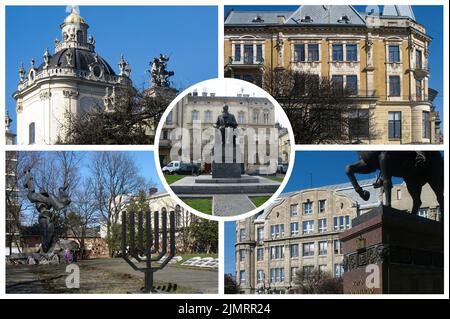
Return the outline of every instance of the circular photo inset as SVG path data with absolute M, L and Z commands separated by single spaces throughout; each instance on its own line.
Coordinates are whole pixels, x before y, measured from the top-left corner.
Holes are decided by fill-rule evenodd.
M 282 108 L 269 94 L 259 87 L 248 82 L 235 79 L 212 79 L 197 84 L 185 90 L 170 104 L 160 120 L 155 137 L 155 155 L 160 177 L 168 192 L 178 200 L 181 205 L 202 216 L 213 219 L 233 220 L 250 216 L 266 208 L 280 194 L 288 179 L 292 168 L 290 164 L 294 162 L 294 139 L 292 129 L 288 119 Z

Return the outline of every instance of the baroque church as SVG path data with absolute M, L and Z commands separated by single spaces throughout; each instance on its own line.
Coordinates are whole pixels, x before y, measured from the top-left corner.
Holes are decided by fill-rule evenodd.
M 19 70 L 20 80 L 17 89 L 13 96 L 16 101 L 17 123 L 17 144 L 54 144 L 65 141 L 61 129 L 71 114 L 83 114 L 95 106 L 109 108 L 114 97 L 115 89 L 133 85 L 130 76 L 131 68 L 122 56 L 119 61 L 119 74 L 115 73 L 114 69 L 95 51 L 95 38 L 87 33 L 89 26 L 73 7 L 71 12 L 61 25 L 61 40 L 56 39 L 53 54 L 47 48 L 43 54 L 43 61 L 38 65 L 33 58 L 27 71 L 22 64 Z

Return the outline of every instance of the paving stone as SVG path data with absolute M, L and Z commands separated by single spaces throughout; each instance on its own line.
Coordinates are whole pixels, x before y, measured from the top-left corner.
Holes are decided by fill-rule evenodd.
M 255 208 L 255 206 L 250 200 L 247 195 L 235 194 L 222 194 L 218 195 L 213 195 L 213 206 L 214 210 L 213 214 L 216 216 L 233 216 L 238 215 L 249 212 Z

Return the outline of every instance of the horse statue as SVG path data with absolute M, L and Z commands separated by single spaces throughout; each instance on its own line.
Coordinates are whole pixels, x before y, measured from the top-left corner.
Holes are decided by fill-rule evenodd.
M 55 229 L 52 220 L 53 212 L 61 210 L 69 205 L 71 201 L 67 192 L 68 185 L 64 182 L 64 186 L 59 188 L 59 192 L 58 196 L 49 193 L 45 191 L 37 192 L 35 190 L 35 183 L 34 179 L 30 174 L 31 168 L 27 166 L 24 170 L 25 179 L 24 186 L 27 191 L 27 197 L 31 203 L 34 203 L 39 214 L 39 218 L 38 218 L 42 236 L 42 249 L 44 253 L 47 253 L 53 245 L 56 240 Z
M 345 171 L 353 187 L 363 200 L 367 201 L 370 196 L 369 192 L 362 189 L 357 180 L 354 174 L 369 174 L 380 170 L 380 176 L 373 186 L 378 187 L 382 187 L 385 194 L 385 201 L 384 205 L 391 207 L 392 177 L 401 177 L 405 182 L 409 193 L 413 201 L 413 205 L 411 213 L 417 215 L 419 209 L 421 205 L 421 193 L 423 185 L 427 183 L 430 185 L 437 198 L 442 214 L 441 222 L 443 223 L 444 201 L 443 193 L 444 189 L 444 163 L 442 155 L 439 151 L 427 151 L 423 152 L 407 151 L 358 151 L 359 159 L 357 162 L 346 166 Z

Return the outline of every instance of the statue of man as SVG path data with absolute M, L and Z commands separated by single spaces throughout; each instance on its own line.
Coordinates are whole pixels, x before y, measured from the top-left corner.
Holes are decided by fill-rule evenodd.
M 224 104 L 222 114 L 218 116 L 215 126 L 217 128 L 221 131 L 222 135 L 222 144 L 226 143 L 225 142 L 224 135 L 225 137 L 225 129 L 230 127 L 234 129 L 236 129 L 238 125 L 234 115 L 228 112 L 229 108 L 227 104 Z

